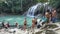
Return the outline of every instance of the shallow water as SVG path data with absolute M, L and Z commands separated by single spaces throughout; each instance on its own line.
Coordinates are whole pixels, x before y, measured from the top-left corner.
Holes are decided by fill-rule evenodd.
M 25 16 L 24 18 L 24 16 L 20 16 L 14 15 L 12 16 L 4 16 L 0 17 L 0 22 L 4 21 L 5 23 L 8 22 L 9 22 L 10 25 L 14 25 L 16 21 L 19 25 L 23 25 L 24 21 Z M 28 17 L 25 18 L 27 18 L 27 25 L 31 26 L 32 24 L 32 18 Z
M 27 24 L 29 27 L 32 26 L 32 17 L 20 16 L 21 15 L 9 15 L 7 16 L 1 16 L 0 18 L 0 22 L 4 21 L 5 23 L 9 22 L 10 25 L 14 25 L 16 21 L 19 25 L 23 25 L 24 23 L 24 18 L 26 17 L 27 19 Z M 60 19 L 56 19 L 58 20 L 55 22 L 59 22 L 60 20 Z M 39 20 L 40 18 L 44 20 L 44 18 L 40 17 L 39 16 Z

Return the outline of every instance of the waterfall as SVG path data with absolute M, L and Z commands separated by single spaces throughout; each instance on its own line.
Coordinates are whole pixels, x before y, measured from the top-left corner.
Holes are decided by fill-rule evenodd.
M 32 17 L 36 17 L 34 15 L 37 10 L 40 10 L 40 7 L 43 5 L 40 3 L 37 4 L 29 8 L 27 12 L 27 16 Z

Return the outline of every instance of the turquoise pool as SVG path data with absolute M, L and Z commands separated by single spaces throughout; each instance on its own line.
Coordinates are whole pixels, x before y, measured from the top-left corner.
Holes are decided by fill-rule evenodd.
M 23 25 L 24 21 L 25 16 L 24 18 L 24 16 L 18 16 L 20 15 L 16 16 L 18 15 L 13 15 L 9 16 L 1 16 L 0 18 L 0 22 L 4 21 L 5 23 L 8 22 L 9 22 L 10 25 L 14 25 L 16 21 L 19 25 Z M 31 26 L 32 24 L 32 18 L 28 17 L 26 17 L 27 19 L 27 25 Z
M 14 25 L 16 21 L 18 24 L 23 26 L 24 22 L 24 20 L 25 16 L 15 15 L 9 15 L 7 16 L 0 16 L 0 22 L 4 21 L 5 23 L 8 22 L 9 22 L 10 25 Z M 30 17 L 26 17 L 27 19 L 27 23 L 28 27 L 32 26 L 32 18 Z M 39 17 L 39 20 L 41 18 L 42 20 L 42 17 Z M 57 20 L 57 22 L 60 21 L 60 20 Z M 43 20 L 45 20 L 44 17 Z

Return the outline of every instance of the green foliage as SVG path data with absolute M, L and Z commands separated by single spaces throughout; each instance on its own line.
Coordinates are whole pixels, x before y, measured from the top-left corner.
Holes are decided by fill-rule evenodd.
M 47 0 L 37 0 L 37 2 L 43 2 L 41 3 L 48 2 L 48 0 Z
M 56 8 L 60 8 L 60 0 L 50 0 L 50 5 Z
M 59 12 L 60 14 L 60 0 L 50 0 L 50 5 L 54 8 L 56 8 L 58 14 Z
M 1 4 L 0 2 L 0 9 L 1 7 L 0 11 L 3 12 L 9 13 L 7 12 L 11 13 L 15 13 L 13 14 L 17 13 L 23 13 L 28 10 L 28 8 L 38 3 L 39 2 L 46 2 L 46 0 L 0 0 Z M 1 1 L 2 1 L 2 2 L 1 3 Z M 22 12 L 22 11 L 23 11 L 24 12 Z

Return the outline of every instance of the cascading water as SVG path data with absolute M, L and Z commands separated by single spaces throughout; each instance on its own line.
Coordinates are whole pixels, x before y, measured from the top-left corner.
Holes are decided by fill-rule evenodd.
M 27 16 L 31 17 L 35 17 L 34 14 L 38 9 L 41 9 L 39 8 L 43 5 L 40 3 L 37 4 L 33 6 L 28 9 Z

